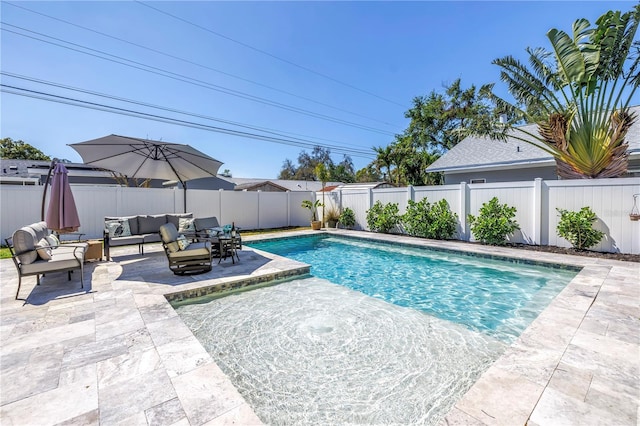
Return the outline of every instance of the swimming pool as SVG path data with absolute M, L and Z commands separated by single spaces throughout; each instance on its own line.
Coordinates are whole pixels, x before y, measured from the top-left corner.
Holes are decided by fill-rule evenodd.
M 253 248 L 266 251 L 310 264 L 313 275 L 394 304 L 419 310 L 442 319 L 463 324 L 473 330 L 489 334 L 506 342 L 512 342 L 567 284 L 576 275 L 577 271 L 502 260 L 497 260 L 464 254 L 415 248 L 407 246 L 386 244 L 351 238 L 318 235 L 305 237 L 261 241 L 248 244 Z
M 437 424 L 478 378 L 504 351 L 508 345 L 570 280 L 577 272 L 403 246 L 373 243 L 359 239 L 314 236 L 248 243 L 252 247 L 311 263 L 313 276 L 236 294 L 212 296 L 174 305 L 176 311 L 262 420 L 268 424 Z M 478 310 L 473 304 L 484 305 Z

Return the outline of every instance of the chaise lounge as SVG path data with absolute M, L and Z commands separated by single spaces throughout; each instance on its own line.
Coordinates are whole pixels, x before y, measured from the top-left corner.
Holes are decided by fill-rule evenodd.
M 84 256 L 88 246 L 88 243 L 60 244 L 54 236 L 50 235 L 46 222 L 42 221 L 21 228 L 15 231 L 10 239 L 5 239 L 18 273 L 18 287 L 15 298 L 18 299 L 22 277 L 35 275 L 37 279 L 37 285 L 40 285 L 40 276 L 52 272 L 68 272 L 68 279 L 71 280 L 71 271 L 80 269 L 81 288 L 84 288 L 83 275 Z

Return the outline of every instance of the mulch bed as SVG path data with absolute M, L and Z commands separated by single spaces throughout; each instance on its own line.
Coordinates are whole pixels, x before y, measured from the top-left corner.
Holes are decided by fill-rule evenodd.
M 520 244 L 513 243 L 505 245 L 511 248 L 544 252 L 552 253 L 565 254 L 588 257 L 633 262 L 640 262 L 640 255 L 636 254 L 610 253 L 600 252 L 585 250 L 577 250 L 572 248 L 568 248 L 553 246 L 539 246 Z

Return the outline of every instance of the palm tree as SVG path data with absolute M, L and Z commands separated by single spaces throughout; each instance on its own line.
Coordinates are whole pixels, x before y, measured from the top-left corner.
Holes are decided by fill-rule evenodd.
M 629 110 L 630 102 L 640 82 L 639 62 L 640 42 L 634 40 L 640 17 L 640 4 L 627 13 L 609 11 L 598 19 L 594 28 L 585 18 L 574 22 L 571 36 L 554 28 L 547 33 L 553 52 L 542 49 L 528 49 L 529 67 L 510 56 L 493 60 L 501 69 L 501 79 L 507 83 L 509 91 L 523 108 L 519 108 L 494 95 L 495 103 L 514 118 L 505 126 L 489 130 L 484 134 L 504 140 L 507 136 L 538 146 L 555 158 L 559 176 L 565 178 L 596 178 L 617 177 L 626 173 L 628 162 L 626 135 L 636 118 Z M 523 118 L 538 125 L 539 135 L 512 125 Z

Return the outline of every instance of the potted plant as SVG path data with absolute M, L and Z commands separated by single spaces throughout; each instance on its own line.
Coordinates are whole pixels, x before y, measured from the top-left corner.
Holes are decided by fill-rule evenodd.
M 317 207 L 324 207 L 320 200 L 316 200 L 313 202 L 309 200 L 303 200 L 301 206 L 310 210 L 311 212 L 311 226 L 313 230 L 320 230 L 322 222 L 317 219 Z
M 341 214 L 340 210 L 336 207 L 332 206 L 325 211 L 324 215 L 324 219 L 327 224 L 328 229 L 329 228 L 335 228 L 339 220 Z
M 348 207 L 347 207 L 342 210 L 342 211 L 339 217 L 338 222 L 343 226 L 348 229 L 352 228 L 355 224 L 356 223 L 355 219 L 355 215 L 353 211 L 353 210 Z

